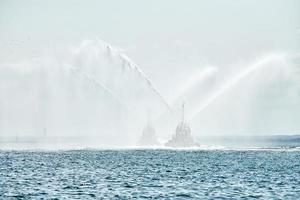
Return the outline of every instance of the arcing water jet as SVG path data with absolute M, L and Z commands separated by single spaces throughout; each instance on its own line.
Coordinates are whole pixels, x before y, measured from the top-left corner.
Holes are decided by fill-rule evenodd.
M 91 76 L 85 72 L 80 72 L 77 70 L 73 68 L 70 68 L 70 69 L 72 72 L 84 77 L 87 80 L 92 82 L 97 85 L 100 89 L 104 90 L 105 92 L 111 96 L 120 103 L 121 103 L 120 99 L 118 98 L 116 94 L 114 94 L 114 92 L 109 89 L 105 84 Z
M 123 67 L 133 71 L 137 73 L 147 84 L 157 96 L 161 99 L 164 104 L 168 109 L 170 111 L 171 109 L 168 103 L 165 98 L 161 95 L 161 93 L 154 84 L 144 73 L 137 64 L 136 64 L 125 54 L 116 48 L 112 47 L 113 46 L 103 41 L 98 39 L 98 43 L 103 44 L 106 46 L 106 50 L 108 54 L 113 55 L 117 55 L 117 58 L 120 59 L 123 64 L 122 65 Z
M 208 67 L 192 76 L 179 88 L 179 91 L 176 96 L 172 102 L 172 104 L 175 104 L 176 102 L 181 104 L 183 100 L 180 98 L 184 98 L 185 101 L 190 98 L 191 98 L 189 94 L 187 94 L 188 92 L 192 90 L 198 86 L 201 86 L 204 81 L 210 78 L 217 73 L 217 68 L 213 67 Z
M 215 101 L 221 96 L 232 88 L 241 81 L 254 72 L 264 67 L 269 66 L 268 64 L 271 64 L 271 62 L 279 62 L 283 63 L 285 57 L 286 56 L 281 54 L 279 55 L 270 55 L 263 58 L 249 67 L 245 70 L 238 74 L 233 78 L 226 83 L 219 89 L 210 96 L 206 101 L 196 108 L 194 112 L 190 115 L 189 120 L 193 120 L 199 113 L 210 105 Z

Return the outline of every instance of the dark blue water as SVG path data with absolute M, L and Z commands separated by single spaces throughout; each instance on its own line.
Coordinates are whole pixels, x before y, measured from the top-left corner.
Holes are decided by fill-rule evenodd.
M 151 150 L 93 151 L 83 150 L 81 151 L 60 151 L 52 152 L 4 151 L 0 152 L 0 199 L 7 199 L 187 199 L 192 198 L 196 199 L 231 198 L 253 199 L 257 198 L 266 199 L 300 199 L 300 151 L 183 151 Z

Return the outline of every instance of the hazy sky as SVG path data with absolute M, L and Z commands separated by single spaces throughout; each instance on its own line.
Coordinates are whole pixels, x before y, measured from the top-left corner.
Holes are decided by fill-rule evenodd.
M 82 39 L 96 36 L 115 45 L 123 47 L 140 46 L 146 48 L 150 45 L 156 46 L 177 45 L 185 45 L 190 46 L 199 51 L 199 55 L 215 58 L 217 63 L 225 60 L 229 62 L 236 58 L 236 53 L 240 57 L 250 54 L 255 54 L 259 52 L 281 50 L 295 51 L 299 50 L 300 20 L 300 2 L 296 0 L 253 0 L 239 1 L 235 0 L 221 1 L 217 0 L 207 1 L 181 1 L 167 0 L 141 1 L 137 0 L 121 1 L 44 1 L 32 0 L 26 1 L 0 0 L 0 24 L 1 60 L 6 59 L 7 55 L 2 53 L 9 49 L 14 49 L 13 45 L 22 44 L 26 47 L 30 46 L 33 50 L 36 46 L 50 45 L 54 43 L 77 42 Z

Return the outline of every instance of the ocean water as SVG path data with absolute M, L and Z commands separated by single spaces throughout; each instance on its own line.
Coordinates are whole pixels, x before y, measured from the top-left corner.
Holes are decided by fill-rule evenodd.
M 300 151 L 280 150 L 190 150 L 183 151 L 169 150 L 74 150 L 72 151 L 0 151 L 0 199 L 218 199 L 229 199 L 233 198 L 248 199 L 300 199 Z

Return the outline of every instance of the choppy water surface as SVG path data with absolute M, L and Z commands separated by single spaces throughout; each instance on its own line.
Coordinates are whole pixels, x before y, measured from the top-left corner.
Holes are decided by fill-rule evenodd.
M 166 199 L 176 199 L 193 198 L 197 199 L 226 198 L 257 198 L 300 199 L 300 151 L 294 151 L 180 151 L 158 150 L 118 150 L 95 151 L 81 150 L 79 151 L 60 151 L 52 152 L 4 151 L 0 152 L 0 199 L 7 199 L 30 199 L 48 198 L 67 199 L 145 199 L 149 198 Z

